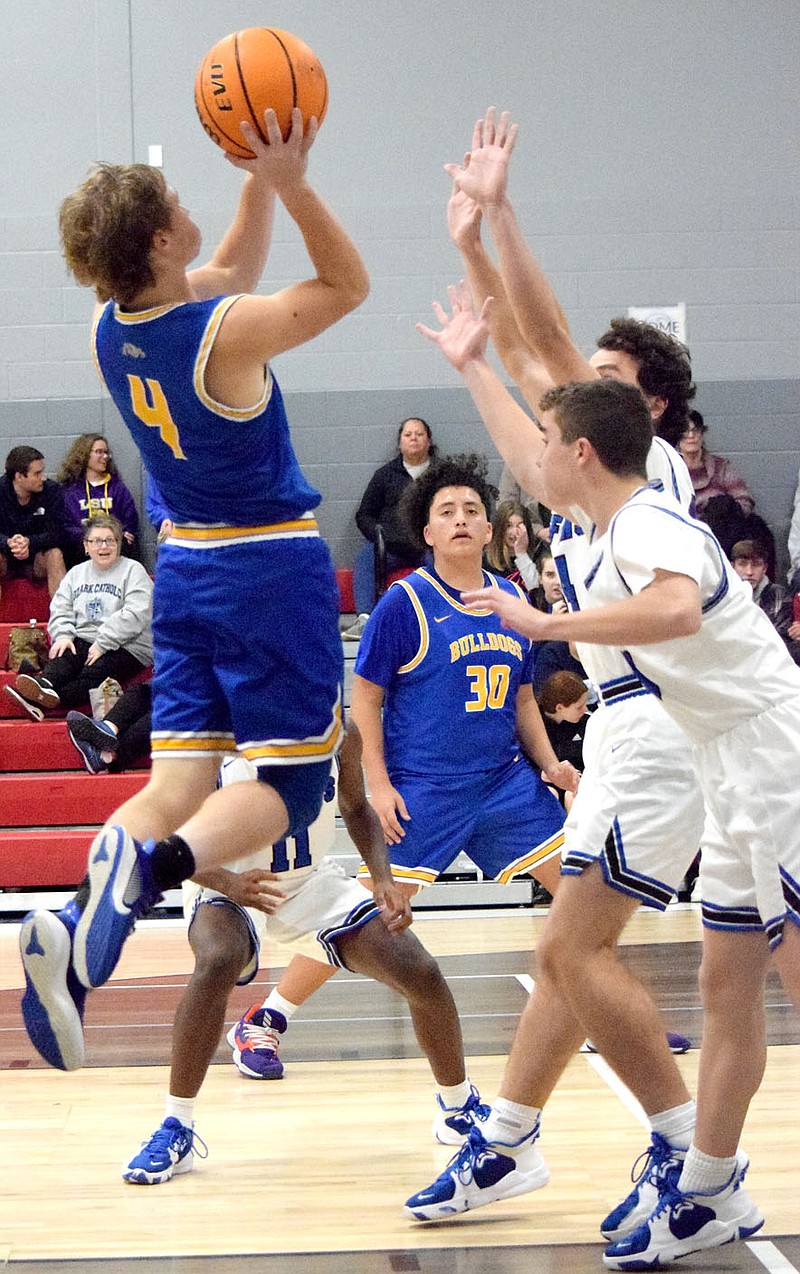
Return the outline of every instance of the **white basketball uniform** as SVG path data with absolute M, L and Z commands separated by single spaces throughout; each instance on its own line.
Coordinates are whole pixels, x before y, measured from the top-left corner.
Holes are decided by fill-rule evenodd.
M 703 621 L 697 634 L 631 648 L 624 652 L 630 671 L 660 697 L 666 709 L 694 743 L 697 774 L 711 817 L 702 843 L 701 886 L 704 923 L 710 927 L 741 932 L 766 931 L 772 946 L 779 941 L 786 916 L 800 926 L 800 818 L 798 814 L 798 784 L 800 780 L 800 673 L 768 618 L 753 602 L 750 587 L 738 578 L 709 528 L 678 509 L 673 501 L 650 487 L 642 487 L 616 512 L 605 534 L 590 541 L 591 566 L 584 581 L 590 605 L 600 606 L 629 597 L 651 584 L 658 569 L 690 577 L 699 586 Z
M 335 834 L 335 785 L 332 777 L 318 817 L 308 830 L 225 865 L 235 873 L 259 868 L 276 872 L 280 877 L 278 884 L 285 897 L 276 913 L 269 915 L 257 909 L 241 907 L 218 891 L 202 887 L 191 880 L 183 884 L 183 906 L 190 928 L 199 906 L 206 904 L 234 907 L 245 918 L 251 937 L 253 951 L 238 980 L 239 986 L 251 982 L 259 968 L 260 947 L 265 937 L 320 962 L 346 967 L 338 952 L 337 940 L 349 932 L 353 932 L 380 914 L 371 892 L 346 874 L 340 865 L 326 856 L 333 846 Z M 245 781 L 258 781 L 255 767 L 242 756 L 230 756 L 223 761 L 220 774 L 220 786 Z
M 705 810 L 688 738 L 666 713 L 649 686 L 637 676 L 624 652 L 617 649 L 580 643 L 577 654 L 601 701 L 587 724 L 583 748 L 584 769 L 578 792 L 566 820 L 562 874 L 579 874 L 594 861 L 599 861 L 607 884 L 657 909 L 666 908 L 701 845 Z M 575 611 L 592 604 L 587 587 L 592 555 L 590 539 L 591 525 L 577 510 L 575 523 L 556 516 L 551 523 L 551 547 L 569 609 Z M 648 478 L 661 484 L 688 510 L 693 496 L 692 483 L 683 459 L 663 440 L 655 438 L 648 459 Z

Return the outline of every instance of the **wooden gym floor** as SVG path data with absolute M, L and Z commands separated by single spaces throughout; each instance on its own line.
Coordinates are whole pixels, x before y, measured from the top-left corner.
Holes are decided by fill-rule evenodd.
M 252 1274 L 386 1274 L 396 1271 L 520 1274 L 571 1274 L 602 1269 L 597 1222 L 627 1191 L 632 1162 L 648 1141 L 639 1108 L 599 1058 L 583 1053 L 572 1061 L 545 1114 L 541 1146 L 552 1173 L 546 1189 L 435 1226 L 410 1222 L 401 1213 L 405 1197 L 432 1181 L 452 1153 L 431 1140 L 432 1081 L 415 1043 L 404 1002 L 378 985 L 340 973 L 292 1021 L 282 1052 L 288 1071 L 280 1083 L 258 1083 L 241 1078 L 222 1047 L 197 1102 L 197 1130 L 210 1148 L 191 1173 L 154 1188 L 128 1186 L 120 1178 L 121 1165 L 162 1120 L 172 1014 L 192 964 L 183 924 L 159 921 L 142 925 L 131 940 L 113 982 L 87 1002 L 87 1067 L 70 1075 L 50 1071 L 32 1053 L 18 1016 L 22 975 L 16 951 L 18 925 L 0 924 L 0 1269 L 51 1274 L 229 1274 Z M 769 1057 L 765 1081 L 751 1108 L 744 1141 L 752 1162 L 747 1185 L 767 1217 L 764 1231 L 748 1244 L 719 1249 L 675 1268 L 788 1273 L 800 1269 L 800 1142 L 796 1112 L 800 1075 L 800 1025 L 776 979 L 767 990 Z M 441 961 L 461 1011 L 470 1074 L 488 1101 L 497 1091 L 513 1030 L 530 984 L 530 953 L 544 918 L 542 911 L 467 912 L 420 916 L 415 930 Z M 689 905 L 635 917 L 626 934 L 625 957 L 654 990 L 667 1028 L 699 1041 L 701 1021 L 695 984 L 700 945 L 698 909 Z M 266 951 L 257 983 L 232 997 L 227 1020 L 232 1021 L 275 980 L 286 958 L 276 949 Z M 698 1054 L 695 1048 L 678 1063 L 694 1087 Z

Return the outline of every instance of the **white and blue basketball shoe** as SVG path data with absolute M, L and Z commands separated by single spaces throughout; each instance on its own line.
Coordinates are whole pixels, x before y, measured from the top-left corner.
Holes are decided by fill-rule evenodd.
M 763 1226 L 764 1218 L 742 1187 L 747 1165 L 746 1160 L 743 1167 L 738 1163 L 732 1178 L 726 1186 L 713 1194 L 685 1193 L 674 1183 L 668 1184 L 652 1214 L 637 1228 L 608 1247 L 602 1260 L 608 1269 L 641 1271 L 659 1268 L 685 1256 L 748 1238 Z
M 600 1229 L 604 1238 L 615 1241 L 637 1229 L 652 1213 L 669 1186 L 676 1184 L 682 1168 L 686 1152 L 675 1148 L 660 1133 L 652 1132 L 650 1146 L 635 1162 L 631 1171 L 631 1179 L 634 1183 L 634 1188 L 626 1197 L 601 1223 Z
M 449 1107 L 445 1106 L 440 1095 L 436 1096 L 438 1110 L 433 1122 L 432 1130 L 435 1137 L 441 1144 L 454 1146 L 461 1145 L 469 1134 L 473 1126 L 487 1120 L 491 1107 L 481 1102 L 480 1095 L 475 1085 L 470 1085 L 471 1091 L 467 1102 L 461 1107 Z
M 137 1154 L 124 1166 L 122 1174 L 124 1180 L 132 1184 L 145 1185 L 161 1184 L 174 1176 L 189 1172 L 193 1166 L 195 1152 L 202 1158 L 206 1158 L 208 1153 L 207 1146 L 192 1128 L 185 1126 L 177 1118 L 169 1116 L 165 1119 L 148 1141 L 143 1142 Z
M 407 1199 L 404 1210 L 407 1216 L 422 1221 L 447 1219 L 455 1215 L 541 1188 L 549 1181 L 549 1173 L 543 1158 L 534 1145 L 539 1133 L 538 1127 L 514 1145 L 487 1141 L 476 1123 L 471 1129 L 467 1139 L 439 1177 L 426 1189 Z
M 72 964 L 73 935 L 80 914 L 73 900 L 61 912 L 33 911 L 25 917 L 20 930 L 20 952 L 26 979 L 26 988 L 21 1004 L 23 1018 L 30 1040 L 43 1059 L 53 1067 L 67 1071 L 81 1068 L 84 1058 L 83 1017 L 86 991 L 76 976 Z
M 162 896 L 153 881 L 149 855 L 153 845 L 152 840 L 143 846 L 120 826 L 110 826 L 103 829 L 94 840 L 90 852 L 88 866 L 90 891 L 86 906 L 75 929 L 73 955 L 75 971 L 82 984 L 88 989 L 103 985 L 111 975 L 119 960 L 123 946 L 135 923 Z

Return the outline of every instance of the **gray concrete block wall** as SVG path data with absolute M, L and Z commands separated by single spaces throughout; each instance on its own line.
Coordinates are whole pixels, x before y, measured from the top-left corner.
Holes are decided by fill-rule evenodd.
M 397 421 L 416 410 L 429 418 L 444 449 L 485 446 L 482 428 L 455 374 L 413 328 L 462 270 L 445 230 L 446 160 L 461 158 L 474 120 L 491 99 L 510 107 L 522 126 L 512 168 L 512 187 L 523 227 L 553 282 L 579 344 L 588 351 L 611 315 L 633 305 L 687 302 L 689 338 L 711 443 L 737 463 L 781 540 L 800 463 L 797 169 L 789 164 L 799 97 L 800 8 L 784 1 L 608 0 L 600 21 L 594 0 L 514 0 L 488 24 L 483 6 L 447 0 L 432 8 L 425 0 L 353 0 L 344 23 L 338 6 L 275 0 L 268 20 L 305 36 L 321 56 L 331 83 L 331 107 L 312 158 L 311 174 L 361 245 L 372 276 L 372 293 L 361 310 L 309 345 L 278 360 L 275 370 L 290 401 L 299 455 L 327 499 L 322 523 L 338 561 L 349 562 L 360 542 L 351 515 L 373 467 L 388 457 Z M 26 438 L 42 448 L 54 470 L 73 436 L 87 428 L 106 429 L 126 480 L 138 495 L 142 479 L 135 451 L 97 383 L 87 347 L 92 298 L 69 281 L 58 249 L 56 207 L 96 159 L 145 160 L 150 142 L 164 145 L 165 171 L 213 246 L 234 208 L 240 180 L 200 131 L 190 98 L 194 70 L 202 54 L 231 24 L 209 0 L 89 0 L 29 0 L 5 30 L 7 59 L 25 76 L 27 94 L 11 96 L 4 124 L 4 180 L 0 195 L 0 450 Z M 279 213 L 264 288 L 289 282 L 306 272 L 305 250 L 294 227 Z M 242 27 L 265 21 L 262 4 L 240 0 L 235 19 Z M 80 110 L 68 110 L 76 82 L 81 84 Z

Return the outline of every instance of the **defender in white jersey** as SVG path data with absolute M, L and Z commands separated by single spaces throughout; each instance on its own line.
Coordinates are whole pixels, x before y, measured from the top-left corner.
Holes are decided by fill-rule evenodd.
M 700 844 L 704 811 L 687 739 L 634 677 L 619 652 L 599 662 L 595 647 L 578 652 L 593 680 L 607 690 L 586 731 L 582 782 L 566 824 L 563 868 L 574 880 L 563 883 L 537 948 L 537 981 L 518 1028 L 501 1089 L 482 1134 L 432 1187 L 407 1201 L 412 1216 L 431 1219 L 534 1189 L 540 1157 L 536 1147 L 541 1111 L 582 1033 L 576 1019 L 628 1083 L 636 1084 L 654 1134 L 645 1171 L 632 1192 L 600 1226 L 611 1237 L 636 1227 L 656 1202 L 660 1182 L 690 1144 L 695 1106 L 666 1046 L 652 999 L 615 957 L 615 941 L 638 902 L 665 907 Z M 480 302 L 492 297 L 484 312 L 501 358 L 534 410 L 556 377 L 622 379 L 638 385 L 646 397 L 654 427 L 675 439 L 682 433 L 693 389 L 688 351 L 664 333 L 631 319 L 614 320 L 589 361 L 573 345 L 566 322 L 547 280 L 521 236 L 507 194 L 508 119 L 496 128 L 492 112 L 476 126 L 468 165 L 450 167 L 456 183 L 448 208 L 450 232 L 463 257 L 470 284 Z M 442 332 L 422 328 L 463 376 L 501 454 L 526 492 L 541 494 L 536 460 L 542 445 L 537 427 L 512 399 L 483 356 L 487 325 L 473 316 L 468 292 L 451 290 L 453 318 L 436 306 Z M 580 608 L 585 542 L 581 530 L 559 517 L 552 526 L 552 546 L 569 606 Z M 688 508 L 693 488 L 683 460 L 665 440 L 654 437 L 647 472 Z M 481 213 L 492 229 L 500 259 L 498 271 L 480 241 Z
M 184 904 L 196 966 L 175 1015 L 170 1086 L 163 1123 L 124 1167 L 123 1178 L 132 1184 L 159 1184 L 192 1168 L 194 1149 L 206 1150 L 194 1131 L 194 1104 L 222 1033 L 228 997 L 235 984 L 248 984 L 258 971 L 260 944 L 265 938 L 312 957 L 383 982 L 407 998 L 416 1035 L 429 1060 L 437 1084 L 445 1091 L 466 1083 L 460 1025 L 452 995 L 435 961 L 408 929 L 412 919 L 408 903 L 392 879 L 378 819 L 367 803 L 361 770 L 361 746 L 357 729 L 349 722 L 338 762 L 338 801 L 346 827 L 369 866 L 375 895 L 345 874 L 339 865 L 326 856 L 334 844 L 336 784 L 332 778 L 319 819 L 307 830 L 184 886 Z M 277 1017 L 255 1004 L 227 1035 L 243 1063 L 254 1058 L 253 1044 L 276 1034 Z M 232 758 L 222 765 L 221 786 L 255 780 L 254 768 L 243 758 Z M 265 911 L 265 885 L 277 881 L 285 899 L 278 912 Z M 485 1112 L 474 1089 L 474 1100 L 461 1118 L 467 1127 Z M 451 1133 L 439 1101 L 436 1125 Z
M 590 606 L 579 614 L 531 617 L 512 599 L 488 598 L 484 589 L 464 600 L 475 606 L 492 605 L 506 625 L 535 638 L 589 642 L 622 648 L 634 674 L 651 687 L 694 742 L 699 777 L 716 829 L 705 845 L 701 873 L 705 948 L 700 979 L 705 1011 L 695 1135 L 680 1172 L 673 1170 L 654 1212 L 634 1231 L 610 1245 L 603 1260 L 610 1269 L 645 1269 L 755 1233 L 764 1220 L 742 1186 L 747 1162 L 737 1147 L 749 1103 L 760 1082 L 766 1058 L 763 993 L 771 955 L 794 1005 L 800 1007 L 800 823 L 797 818 L 797 776 L 800 771 L 800 674 L 766 616 L 753 612 L 749 596 L 708 528 L 680 511 L 643 481 L 649 438 L 646 406 L 632 387 L 607 383 L 557 388 L 542 401 L 545 445 L 539 464 L 549 504 L 582 520 L 590 533 L 592 560 L 585 582 Z

